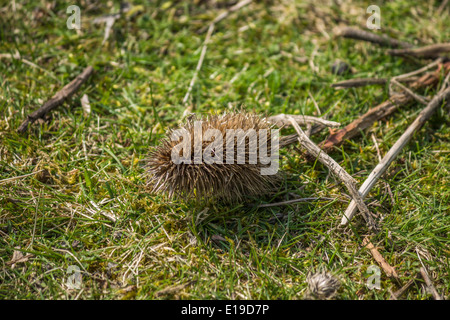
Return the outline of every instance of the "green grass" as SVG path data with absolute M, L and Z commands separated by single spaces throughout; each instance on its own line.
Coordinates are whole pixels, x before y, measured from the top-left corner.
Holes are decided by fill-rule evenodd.
M 382 272 L 380 291 L 366 288 L 368 266 L 377 264 L 361 243 L 368 230 L 359 216 L 347 227 L 338 227 L 346 205 L 337 201 L 257 209 L 245 204 L 231 206 L 185 202 L 150 193 L 145 187 L 144 167 L 150 148 L 160 141 L 167 129 L 177 127 L 187 107 L 181 103 L 195 70 L 206 32 L 198 32 L 227 7 L 225 1 L 153 2 L 150 6 L 133 0 L 134 12 L 116 21 L 108 41 L 102 46 L 104 26 L 91 24 L 94 17 L 119 11 L 119 3 L 90 5 L 91 1 L 80 1 L 83 28 L 78 32 L 66 28 L 66 5 L 61 3 L 16 1 L 15 13 L 9 3 L 0 3 L 0 54 L 17 52 L 41 68 L 35 68 L 17 59 L 1 58 L 0 63 L 0 299 L 302 299 L 307 290 L 306 275 L 311 271 L 328 270 L 342 282 L 336 299 L 387 299 L 399 287 Z M 339 7 L 332 2 L 286 1 L 255 2 L 217 24 L 188 106 L 193 113 L 223 112 L 237 106 L 262 114 L 288 113 L 318 115 L 309 93 L 316 99 L 322 114 L 345 125 L 389 96 L 386 86 L 334 91 L 329 84 L 352 77 L 389 77 L 418 69 L 427 62 L 387 56 L 382 48 L 369 44 L 335 37 L 333 29 L 341 18 L 353 25 L 365 25 L 367 2 L 345 2 Z M 390 264 L 395 267 L 403 283 L 414 277 L 424 263 L 438 292 L 448 298 L 450 289 L 450 256 L 449 124 L 448 109 L 441 108 L 410 142 L 365 200 L 382 230 L 372 241 Z M 439 3 L 396 1 L 381 4 L 382 32 L 417 45 L 444 42 L 450 38 L 449 10 L 436 15 Z M 360 184 L 379 161 L 371 135 L 375 135 L 383 156 L 423 108 L 415 102 L 376 124 L 331 154 Z M 279 201 L 293 196 L 348 199 L 347 190 L 319 163 L 307 162 L 293 147 L 282 151 L 282 168 L 287 177 L 278 197 L 263 201 Z M 51 113 L 50 119 L 34 124 L 24 136 L 15 132 L 24 118 L 91 64 L 96 71 L 73 98 Z M 68 267 L 76 265 L 82 272 L 82 289 L 67 290 Z M 329 71 L 335 59 L 344 60 L 357 70 L 354 75 L 336 76 Z M 431 299 L 419 279 L 403 298 L 410 299 Z M 314 55 L 315 72 L 309 63 L 299 63 L 280 54 L 281 50 L 300 57 Z M 16 249 L 29 257 L 13 267 L 9 264 Z M 83 94 L 88 94 L 92 112 L 84 115 L 80 101 Z M 177 285 L 185 285 L 165 295 L 157 292 Z M 325 130 L 312 138 L 318 143 L 328 135 Z M 35 172 L 37 173 L 8 182 L 1 181 Z M 386 190 L 387 183 L 393 192 L 394 203 Z M 99 211 L 117 217 L 115 223 Z

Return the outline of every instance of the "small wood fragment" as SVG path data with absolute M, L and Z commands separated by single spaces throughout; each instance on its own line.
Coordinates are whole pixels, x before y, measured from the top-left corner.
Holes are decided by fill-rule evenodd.
M 398 290 L 392 293 L 392 296 L 391 300 L 396 300 L 400 298 L 414 283 L 417 280 L 415 279 L 410 279 L 407 283 Z
M 43 118 L 46 114 L 59 106 L 66 100 L 70 98 L 90 76 L 93 72 L 92 66 L 88 66 L 85 70 L 73 80 L 59 91 L 49 100 L 37 110 L 30 114 L 22 123 L 17 130 L 19 133 L 23 133 L 28 130 L 28 125 L 34 123 L 38 119 Z
M 405 93 L 400 93 L 392 96 L 387 100 L 375 107 L 371 109 L 345 127 L 333 133 L 325 140 L 318 145 L 327 153 L 332 151 L 334 147 L 342 144 L 345 140 L 350 139 L 360 134 L 361 131 L 366 129 L 371 126 L 374 122 L 379 120 L 391 114 L 400 107 L 414 100 L 412 97 Z M 439 82 L 441 75 L 441 66 L 432 74 L 426 74 L 421 77 L 415 82 L 411 84 L 411 89 L 416 90 L 434 86 Z M 447 75 L 450 69 L 450 61 L 442 65 Z
M 363 246 L 364 246 L 368 249 L 369 249 L 371 254 L 375 260 L 381 267 L 384 271 L 388 277 L 392 277 L 396 279 L 396 280 L 400 280 L 397 273 L 393 267 L 389 265 L 389 264 L 375 247 L 366 236 L 363 241 Z
M 426 284 L 432 295 L 435 300 L 442 300 L 442 298 L 437 291 L 432 282 L 427 272 L 424 267 L 421 267 L 420 269 L 420 273 Z
M 442 43 L 438 44 L 435 44 L 418 48 L 399 49 L 387 50 L 388 54 L 395 56 L 412 56 L 417 58 L 430 59 L 435 59 L 441 57 L 450 57 L 450 43 Z
M 324 152 L 315 144 L 310 140 L 299 126 L 294 118 L 290 118 L 291 123 L 298 134 L 298 140 L 302 146 L 304 148 L 314 157 L 318 159 L 323 164 L 337 177 L 345 184 L 352 197 L 356 202 L 358 207 L 368 226 L 369 230 L 376 232 L 378 229 L 368 209 L 364 203 L 361 196 L 355 187 L 356 181 L 333 159 Z
M 344 27 L 339 30 L 337 35 L 342 37 L 365 41 L 377 44 L 381 46 L 396 47 L 407 48 L 411 47 L 411 44 L 391 38 L 385 35 L 380 35 L 359 29 L 351 27 Z
M 412 124 L 407 129 L 386 154 L 381 161 L 372 171 L 359 190 L 363 198 L 366 197 L 369 192 L 378 180 L 385 172 L 389 166 L 401 151 L 406 144 L 411 140 L 413 136 L 434 113 L 443 101 L 450 102 L 450 87 L 438 93 L 427 106 L 427 107 L 422 110 Z M 340 225 L 346 225 L 353 217 L 356 211 L 356 204 L 352 201 L 345 212 Z
M 383 85 L 387 83 L 389 79 L 381 78 L 354 78 L 356 79 L 351 79 L 331 84 L 331 88 L 332 87 L 336 89 L 349 88 L 360 87 L 370 85 Z

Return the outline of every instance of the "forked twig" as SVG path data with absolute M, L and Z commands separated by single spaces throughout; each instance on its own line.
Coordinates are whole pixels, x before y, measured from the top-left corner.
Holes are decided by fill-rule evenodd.
M 368 226 L 371 231 L 377 231 L 377 227 L 368 209 L 364 203 L 361 196 L 355 187 L 356 181 L 333 159 L 324 152 L 316 145 L 309 139 L 297 123 L 294 118 L 290 117 L 290 121 L 296 131 L 298 135 L 298 139 L 300 143 L 309 153 L 315 157 L 328 168 L 344 183 L 349 191 L 352 198 L 356 201 L 358 208 L 366 221 Z
M 411 97 L 423 104 L 425 105 L 430 101 L 426 101 L 423 97 L 416 94 L 413 91 L 399 83 L 399 81 L 403 80 L 403 81 L 413 76 L 417 75 L 426 71 L 432 68 L 442 62 L 443 60 L 442 58 L 438 58 L 433 62 L 415 71 L 400 75 L 391 78 L 389 85 L 389 91 L 390 95 L 394 95 L 393 87 L 392 85 L 394 84 L 399 87 L 406 93 Z
M 354 78 L 356 79 L 351 79 L 331 84 L 331 87 L 336 88 L 334 89 L 352 88 L 360 87 L 370 85 L 383 85 L 389 82 L 389 79 L 385 78 Z M 414 76 L 424 72 L 428 70 L 442 62 L 441 57 L 435 61 L 431 63 L 424 67 L 409 73 L 404 74 L 393 77 L 391 81 L 396 80 L 399 82 L 412 82 L 417 81 L 417 78 L 411 78 Z
M 231 7 L 226 11 L 219 15 L 214 19 L 212 23 L 216 24 L 223 20 L 224 19 L 231 13 L 235 12 L 239 10 L 243 7 L 251 3 L 253 1 L 251 0 L 244 0 L 237 3 Z
M 444 100 L 448 102 L 450 98 L 450 87 L 438 93 L 419 114 L 418 116 L 391 148 L 380 163 L 374 168 L 359 190 L 363 198 L 366 197 L 369 192 L 378 180 L 384 173 L 406 144 L 410 141 L 412 137 L 434 113 Z M 353 200 L 345 212 L 340 225 L 346 225 L 353 217 L 356 211 L 356 204 Z
M 406 93 L 411 97 L 417 101 L 425 105 L 427 105 L 428 101 L 425 100 L 425 98 L 415 93 L 411 90 L 400 83 L 394 78 L 392 79 L 391 79 L 389 88 L 391 94 L 394 94 L 392 87 L 393 83 L 394 84 L 399 87 Z
M 394 79 L 399 80 L 405 79 L 422 73 L 436 66 L 440 63 L 444 61 L 443 60 L 442 58 L 439 58 L 437 59 L 431 63 L 421 68 L 411 72 L 405 74 L 399 75 L 394 77 Z
M 347 139 L 357 136 L 363 130 L 371 126 L 375 122 L 391 114 L 398 108 L 414 100 L 407 93 L 399 93 L 391 97 L 377 106 L 371 109 L 345 127 L 333 133 L 325 140 L 318 145 L 326 152 L 330 152 L 334 147 L 339 145 Z M 444 69 L 444 73 L 447 74 L 450 69 L 450 61 L 441 66 L 432 74 L 426 74 L 413 83 L 412 83 L 410 87 L 415 90 L 436 85 L 438 83 L 441 76 L 441 70 Z
M 111 14 L 95 18 L 93 21 L 93 24 L 98 24 L 104 22 L 105 22 L 105 26 L 104 37 L 102 41 L 102 47 L 108 39 L 110 35 L 113 26 L 116 20 L 120 19 L 122 15 L 122 14 L 127 13 L 130 9 L 130 8 L 127 4 L 127 6 L 121 8 L 119 12 L 114 14 Z

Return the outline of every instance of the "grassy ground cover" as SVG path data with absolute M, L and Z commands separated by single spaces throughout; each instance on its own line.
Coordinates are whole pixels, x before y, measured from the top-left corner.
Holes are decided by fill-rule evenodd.
M 388 97 L 387 85 L 345 90 L 330 89 L 330 83 L 354 77 L 391 77 L 421 68 L 423 61 L 387 56 L 384 49 L 371 44 L 335 37 L 335 27 L 343 23 L 365 26 L 367 1 L 264 1 L 252 3 L 217 24 L 187 106 L 182 103 L 198 61 L 208 24 L 234 1 L 132 1 L 131 10 L 115 22 L 108 40 L 103 45 L 104 25 L 91 23 L 95 17 L 120 11 L 119 1 L 100 2 L 80 1 L 81 30 L 67 29 L 67 4 L 57 1 L 10 1 L 0 1 L 0 54 L 20 54 L 23 60 L 6 57 L 0 58 L 0 299 L 301 299 L 306 295 L 308 272 L 326 269 L 342 282 L 336 299 L 387 299 L 399 287 L 382 273 L 380 289 L 370 290 L 366 284 L 371 274 L 367 269 L 377 263 L 361 243 L 368 230 L 359 216 L 347 227 L 338 227 L 347 205 L 336 200 L 257 209 L 248 205 L 203 204 L 171 199 L 150 193 L 145 187 L 144 166 L 151 146 L 157 145 L 168 129 L 177 127 L 186 109 L 201 114 L 223 112 L 239 106 L 266 116 L 281 113 L 319 115 L 311 97 L 317 101 L 322 116 L 345 125 Z M 371 239 L 388 262 L 395 267 L 403 283 L 416 276 L 420 266 L 425 265 L 439 293 L 449 298 L 450 217 L 449 158 L 450 135 L 448 109 L 441 108 L 407 146 L 365 201 L 383 231 Z M 446 42 L 450 37 L 449 7 L 437 14 L 440 1 L 416 2 L 399 0 L 379 3 L 381 11 L 381 32 L 416 45 Z M 378 162 L 374 136 L 383 156 L 423 107 L 414 102 L 372 126 L 331 154 L 360 184 Z M 282 150 L 281 167 L 286 174 L 284 185 L 275 199 L 256 199 L 265 203 L 294 197 L 328 197 L 345 200 L 347 191 L 320 163 L 308 162 L 292 147 Z M 96 71 L 74 97 L 21 135 L 15 132 L 22 120 L 90 64 Z M 431 297 L 418 280 L 406 294 L 405 299 L 427 299 Z M 334 75 L 330 68 L 337 58 L 354 67 L 354 74 Z M 82 275 L 81 289 L 67 288 L 71 265 L 78 267 Z M 91 113 L 84 112 L 80 100 L 84 93 L 89 97 Z M 329 133 L 325 130 L 312 138 L 318 143 Z M 23 256 L 22 262 L 10 263 L 14 257 Z M 386 191 L 389 184 L 394 198 Z

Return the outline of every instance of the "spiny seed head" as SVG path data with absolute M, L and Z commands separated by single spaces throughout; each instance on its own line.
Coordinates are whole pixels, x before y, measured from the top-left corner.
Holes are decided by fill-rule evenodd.
M 307 277 L 308 289 L 309 287 L 308 297 L 318 299 L 331 299 L 336 293 L 340 286 L 340 281 L 327 272 L 319 272 L 314 274 L 309 274 Z
M 195 116 L 188 118 L 186 123 L 181 128 L 182 132 L 190 134 L 190 164 L 182 162 L 177 164 L 173 161 L 173 154 L 183 157 L 183 151 L 174 147 L 183 142 L 181 138 L 173 140 L 174 130 L 170 130 L 160 145 L 152 150 L 148 164 L 149 185 L 155 193 L 167 193 L 170 197 L 179 196 L 187 198 L 206 199 L 215 199 L 230 202 L 240 201 L 247 197 L 258 197 L 275 190 L 280 181 L 279 173 L 268 175 L 262 175 L 260 170 L 271 165 L 261 163 L 258 150 L 261 143 L 252 145 L 251 139 L 245 138 L 245 146 L 244 153 L 237 154 L 239 144 L 237 137 L 227 136 L 228 129 L 241 130 L 245 132 L 250 129 L 254 129 L 257 137 L 262 137 L 257 133 L 262 129 L 267 129 L 264 139 L 267 144 L 267 156 L 271 157 L 271 132 L 272 126 L 263 118 L 255 114 L 247 113 L 242 111 L 210 116 L 203 118 L 199 118 Z M 201 163 L 194 163 L 196 145 L 198 151 L 200 145 L 202 156 L 207 149 L 206 154 L 220 159 L 222 163 L 216 161 L 208 163 L 203 159 Z M 204 136 L 208 129 L 217 129 L 222 136 L 222 140 L 213 136 L 206 140 Z M 231 146 L 231 142 L 234 147 L 234 162 L 229 162 L 227 158 L 227 146 Z M 246 159 L 243 164 L 238 163 L 238 156 Z M 203 138 L 199 137 L 198 130 L 200 125 Z

